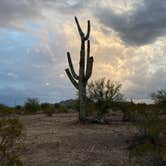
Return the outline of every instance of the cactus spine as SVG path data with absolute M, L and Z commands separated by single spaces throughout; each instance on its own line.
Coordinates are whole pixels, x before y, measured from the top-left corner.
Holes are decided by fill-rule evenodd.
M 81 41 L 80 57 L 79 68 L 79 75 L 77 75 L 73 67 L 73 66 L 70 54 L 71 53 L 67 52 L 67 56 L 69 65 L 69 68 L 65 69 L 67 75 L 74 86 L 79 92 L 79 98 L 80 106 L 79 115 L 79 119 L 82 123 L 83 122 L 86 120 L 86 88 L 88 80 L 91 76 L 93 67 L 93 58 L 94 57 L 90 56 L 90 42 L 89 38 L 90 34 L 90 22 L 88 19 L 87 31 L 86 36 L 84 33 L 81 28 L 79 23 L 77 17 L 75 17 L 75 20 L 80 37 Z M 85 47 L 87 43 L 87 54 L 85 51 Z M 86 68 L 85 65 L 85 59 L 86 59 L 87 62 L 86 63 Z M 85 58 L 85 57 L 86 54 L 87 58 Z

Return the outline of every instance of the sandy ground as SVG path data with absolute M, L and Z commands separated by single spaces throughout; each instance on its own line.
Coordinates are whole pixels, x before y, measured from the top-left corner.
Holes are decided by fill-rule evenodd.
M 78 115 L 74 113 L 69 113 L 67 114 L 56 114 L 51 117 L 46 117 L 46 115 L 26 115 L 20 117 L 24 124 L 26 129 L 25 148 L 22 158 L 26 166 L 128 166 L 128 156 L 127 145 L 126 141 L 130 138 L 132 134 L 131 128 L 128 123 L 123 123 L 115 122 L 109 125 L 99 125 L 95 124 L 83 125 L 77 123 Z

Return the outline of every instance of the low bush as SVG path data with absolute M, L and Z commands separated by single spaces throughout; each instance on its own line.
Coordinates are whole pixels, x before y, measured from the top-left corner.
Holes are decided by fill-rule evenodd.
M 12 112 L 10 107 L 6 106 L 7 105 L 0 104 L 0 115 L 3 116 L 8 115 Z
M 164 166 L 166 163 L 166 122 L 165 120 L 160 118 L 159 113 L 159 111 L 142 110 L 139 110 L 135 111 L 135 121 L 133 121 L 134 126 L 137 128 L 138 132 L 133 138 L 129 147 L 130 153 L 130 158 L 135 160 L 134 161 L 139 165 L 144 166 Z
M 55 111 L 55 110 L 54 106 L 48 103 L 43 103 L 42 105 L 41 103 L 41 108 L 44 113 L 48 116 L 52 116 Z
M 19 105 L 16 105 L 13 109 L 13 113 L 18 114 L 23 114 L 23 109 L 24 111 L 23 106 Z
M 23 164 L 19 157 L 20 156 L 20 152 L 22 148 L 22 144 L 23 126 L 19 119 L 13 118 L 2 118 L 4 119 L 0 119 L 0 165 L 3 166 L 22 166 Z
M 28 98 L 26 102 L 24 104 L 24 112 L 27 114 L 31 113 L 35 113 L 39 111 L 40 110 L 40 106 L 39 102 L 37 98 Z
M 58 109 L 58 113 L 68 113 L 68 109 L 66 107 L 61 105 Z
M 88 99 L 87 100 L 87 116 L 95 115 L 96 113 L 96 107 L 94 102 Z
M 60 105 L 59 103 L 55 103 L 54 106 L 55 109 L 57 109 L 61 106 Z

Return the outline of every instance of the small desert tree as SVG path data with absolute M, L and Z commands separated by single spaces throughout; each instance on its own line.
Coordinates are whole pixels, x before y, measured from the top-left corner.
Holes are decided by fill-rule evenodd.
M 42 111 L 48 116 L 52 116 L 55 111 L 54 105 L 52 104 L 46 103 L 42 103 L 41 106 Z
M 166 104 L 166 91 L 162 89 L 163 90 L 158 90 L 158 91 L 151 94 L 152 99 L 153 99 L 156 104 Z
M 105 113 L 107 113 L 109 108 L 111 108 L 112 104 L 116 102 L 119 102 L 123 100 L 123 96 L 120 92 L 121 86 L 121 84 L 113 82 L 109 81 L 111 80 L 107 80 L 104 78 L 102 78 L 96 81 L 92 81 L 92 82 L 88 84 L 88 98 L 94 102 L 95 103 L 98 117 L 102 117 Z
M 28 113 L 35 113 L 40 110 L 40 106 L 39 102 L 37 98 L 28 98 L 24 105 L 25 112 Z
M 69 51 L 67 54 L 68 61 L 70 70 L 68 68 L 65 70 L 67 75 L 74 86 L 79 92 L 79 101 L 80 105 L 79 114 L 79 119 L 82 123 L 83 122 L 86 120 L 86 88 L 88 80 L 91 77 L 93 65 L 93 58 L 94 57 L 90 56 L 90 42 L 89 38 L 90 34 L 90 22 L 88 19 L 88 23 L 87 32 L 85 35 L 81 28 L 79 23 L 76 17 L 75 16 L 75 21 L 77 26 L 81 41 L 80 57 L 79 68 L 79 75 L 77 75 L 73 67 L 73 66 Z M 85 52 L 86 46 L 87 43 L 87 53 Z M 85 69 L 85 60 L 87 60 L 86 67 Z M 87 58 L 84 57 L 87 55 Z

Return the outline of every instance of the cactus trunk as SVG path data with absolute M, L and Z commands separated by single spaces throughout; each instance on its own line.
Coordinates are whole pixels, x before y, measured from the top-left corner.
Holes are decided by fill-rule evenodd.
M 79 120 L 83 122 L 86 120 L 86 85 L 83 84 L 82 86 L 80 83 L 79 94 L 80 107 L 79 114 Z
M 89 38 L 90 32 L 90 21 L 88 21 L 88 23 L 87 34 L 85 35 L 82 30 L 76 17 L 75 18 L 75 19 L 79 34 L 80 34 L 81 42 L 80 56 L 79 69 L 79 75 L 76 74 L 71 60 L 70 54 L 68 51 L 67 55 L 69 64 L 70 71 L 68 68 L 65 70 L 67 75 L 74 86 L 79 92 L 79 98 L 80 106 L 79 115 L 79 119 L 81 122 L 85 122 L 86 118 L 86 88 L 88 80 L 91 77 L 93 65 L 93 58 L 94 57 L 90 56 L 90 42 Z M 86 71 L 85 68 L 85 46 L 87 43 L 87 58 Z

